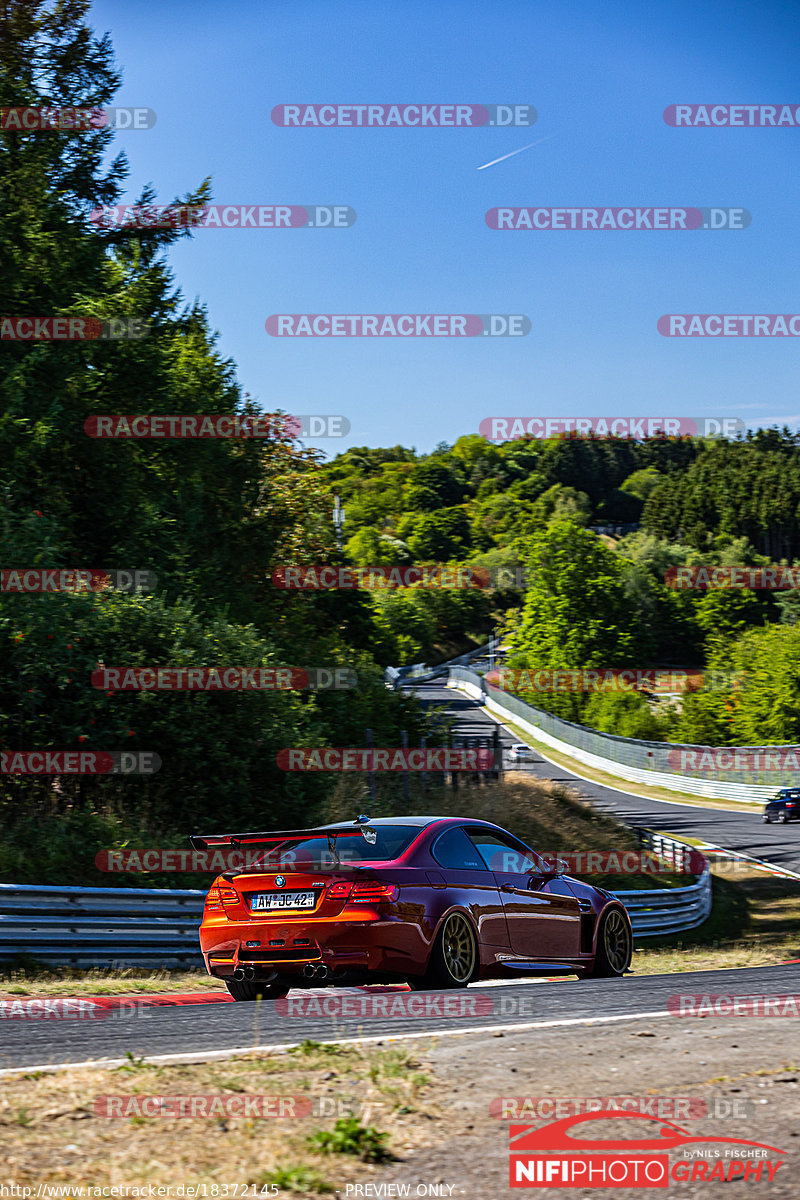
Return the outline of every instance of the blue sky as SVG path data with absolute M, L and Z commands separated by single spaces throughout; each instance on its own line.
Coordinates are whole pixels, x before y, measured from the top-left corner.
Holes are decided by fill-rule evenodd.
M 159 114 L 154 129 L 117 135 L 130 160 L 127 202 L 151 181 L 164 203 L 212 176 L 214 203 L 340 203 L 356 209 L 357 223 L 344 230 L 203 230 L 171 250 L 170 260 L 184 295 L 205 302 L 222 352 L 235 360 L 241 383 L 262 405 L 295 413 L 342 413 L 352 422 L 350 437 L 314 443 L 331 456 L 350 445 L 413 445 L 422 451 L 476 430 L 486 416 L 734 416 L 751 426 L 800 423 L 796 338 L 662 338 L 655 326 L 662 313 L 798 313 L 798 128 L 674 129 L 663 123 L 662 109 L 674 103 L 800 103 L 798 5 L 672 1 L 655 7 L 632 2 L 509 0 L 408 0 L 392 5 L 369 0 L 233 0 L 225 5 L 183 0 L 140 6 L 102 0 L 90 10 L 94 29 L 110 32 L 125 81 L 115 103 L 146 105 Z M 286 129 L 270 122 L 273 105 L 289 103 L 530 103 L 539 113 L 533 129 Z M 276 339 L 263 330 L 270 313 L 526 313 L 533 327 L 523 339 Z M 743 231 L 496 232 L 485 227 L 485 210 L 497 206 L 737 206 L 750 210 L 753 223 Z M 483 171 L 478 166 L 540 138 L 549 140 Z

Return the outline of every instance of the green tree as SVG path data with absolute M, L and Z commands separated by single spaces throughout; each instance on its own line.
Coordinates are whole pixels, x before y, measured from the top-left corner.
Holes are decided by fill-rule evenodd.
M 615 667 L 639 665 L 639 636 L 625 589 L 624 563 L 593 534 L 572 523 L 561 522 L 530 538 L 522 558 L 529 581 L 519 623 L 512 635 L 513 665 L 547 668 L 589 667 L 596 666 Z

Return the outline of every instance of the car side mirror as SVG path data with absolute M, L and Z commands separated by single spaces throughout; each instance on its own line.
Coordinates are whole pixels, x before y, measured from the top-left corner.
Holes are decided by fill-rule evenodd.
M 534 869 L 529 873 L 543 879 L 546 882 L 554 878 L 562 876 L 568 871 L 568 863 L 563 859 L 555 857 L 541 859 L 542 865 L 541 869 Z

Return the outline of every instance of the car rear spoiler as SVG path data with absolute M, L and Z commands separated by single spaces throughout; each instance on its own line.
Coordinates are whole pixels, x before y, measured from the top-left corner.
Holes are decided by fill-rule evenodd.
M 196 834 L 188 835 L 192 848 L 200 850 L 227 846 L 232 847 L 269 845 L 300 837 L 326 836 L 329 840 L 344 836 L 363 836 L 363 827 L 368 824 L 369 817 L 360 816 L 349 826 L 325 826 L 291 830 L 202 835 Z

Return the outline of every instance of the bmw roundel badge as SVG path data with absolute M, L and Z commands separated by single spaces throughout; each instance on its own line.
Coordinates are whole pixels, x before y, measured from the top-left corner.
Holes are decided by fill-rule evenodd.
M 275 884 L 277 887 L 281 887 L 285 886 L 286 880 L 284 876 L 278 875 L 275 879 Z

